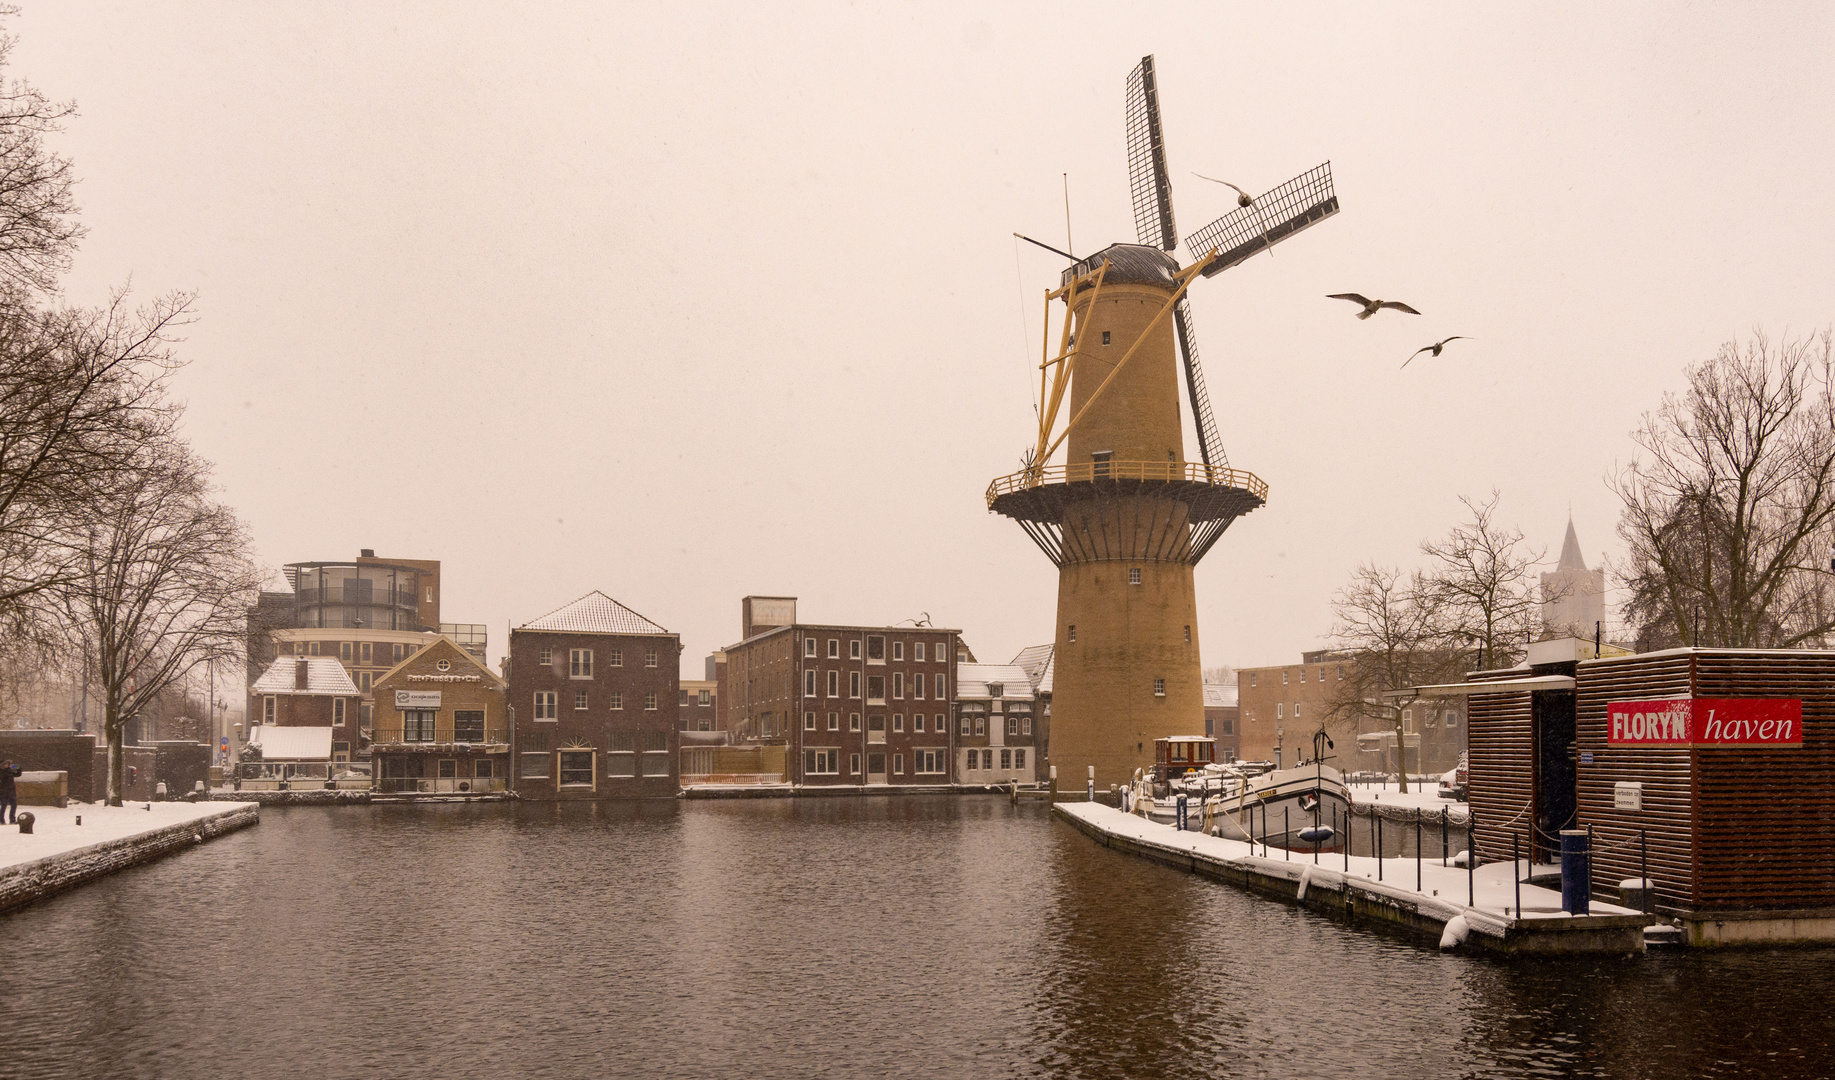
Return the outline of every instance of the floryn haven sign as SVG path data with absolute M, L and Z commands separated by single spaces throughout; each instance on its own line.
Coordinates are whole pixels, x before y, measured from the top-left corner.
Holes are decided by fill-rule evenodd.
M 1608 704 L 1608 747 L 1719 748 L 1801 748 L 1803 731 L 1801 699 L 1781 698 L 1680 698 L 1617 702 Z

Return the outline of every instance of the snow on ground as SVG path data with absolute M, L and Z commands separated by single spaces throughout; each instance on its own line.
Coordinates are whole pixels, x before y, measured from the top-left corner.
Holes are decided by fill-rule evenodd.
M 11 823 L 0 825 L 0 873 L 11 867 L 97 844 L 137 835 L 173 825 L 237 811 L 254 804 L 219 802 L 159 802 L 153 803 L 131 803 L 122 807 L 77 803 L 64 808 L 48 806 L 22 806 L 18 812 L 34 814 L 34 832 L 28 836 Z
M 1437 793 L 1439 784 L 1436 780 L 1410 781 L 1408 793 L 1401 793 L 1394 782 L 1367 785 L 1357 784 L 1347 787 L 1354 803 L 1371 803 L 1436 811 L 1443 807 L 1450 807 L 1456 812 L 1463 812 L 1468 808 L 1465 801 L 1440 798 Z
M 1501 937 L 1507 921 L 1518 919 L 1566 919 L 1574 917 L 1562 910 L 1560 892 L 1527 884 L 1520 885 L 1521 910 L 1517 908 L 1519 894 L 1510 863 L 1490 863 L 1477 867 L 1469 880 L 1465 867 L 1444 866 L 1432 858 L 1420 863 L 1420 889 L 1416 890 L 1416 860 L 1412 857 L 1378 858 L 1320 853 L 1315 865 L 1312 853 L 1264 851 L 1259 845 L 1172 828 L 1098 803 L 1057 803 L 1057 809 L 1078 817 L 1104 831 L 1180 853 L 1187 852 L 1219 860 L 1257 872 L 1320 887 L 1336 887 L 1349 878 L 1360 888 L 1416 903 L 1422 911 L 1447 920 L 1462 916 L 1470 930 Z M 1636 915 L 1637 911 L 1592 900 L 1589 907 L 1592 915 Z M 1523 863 L 1513 867 L 1528 872 Z

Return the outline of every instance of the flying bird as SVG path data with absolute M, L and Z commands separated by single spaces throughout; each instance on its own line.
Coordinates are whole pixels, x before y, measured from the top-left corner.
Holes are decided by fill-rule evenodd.
M 1392 301 L 1374 300 L 1357 293 L 1328 294 L 1328 298 L 1347 300 L 1361 305 L 1363 310 L 1356 315 L 1361 320 L 1366 320 L 1379 311 L 1386 308 L 1398 310 L 1407 313 L 1420 315 L 1420 312 L 1404 303 Z
M 1462 335 L 1454 335 L 1428 346 L 1421 348 L 1404 361 L 1403 368 L 1417 356 L 1424 352 L 1431 352 L 1431 355 L 1436 357 L 1440 355 L 1447 344 L 1452 340 L 1469 339 Z
M 1254 199 L 1243 189 L 1232 183 L 1193 172 L 1193 175 L 1231 188 L 1238 193 L 1238 207 L 1248 207 L 1254 204 Z

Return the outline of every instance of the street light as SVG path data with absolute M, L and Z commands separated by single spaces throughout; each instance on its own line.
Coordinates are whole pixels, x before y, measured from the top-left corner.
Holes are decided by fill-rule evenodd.
M 1284 727 L 1277 725 L 1277 743 L 1275 763 L 1277 770 L 1282 767 L 1283 763 L 1284 737 Z

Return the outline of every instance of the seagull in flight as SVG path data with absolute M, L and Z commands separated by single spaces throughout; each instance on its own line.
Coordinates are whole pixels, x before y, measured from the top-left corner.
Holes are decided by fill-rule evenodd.
M 1421 348 L 1404 361 L 1403 368 L 1417 356 L 1424 352 L 1431 352 L 1432 356 L 1437 357 L 1441 354 L 1445 346 L 1452 340 L 1469 339 L 1462 335 L 1454 335 L 1428 346 Z
M 1254 199 L 1245 191 L 1237 185 L 1226 181 L 1195 173 L 1192 174 L 1206 180 L 1224 185 L 1236 191 L 1238 197 L 1237 200 L 1239 207 L 1248 207 L 1254 204 Z
M 1357 293 L 1347 293 L 1345 294 L 1328 294 L 1328 298 L 1346 300 L 1361 305 L 1363 310 L 1356 315 L 1361 320 L 1366 320 L 1379 311 L 1386 308 L 1393 309 L 1412 314 L 1422 314 L 1415 309 L 1404 303 L 1394 301 L 1374 300 Z

